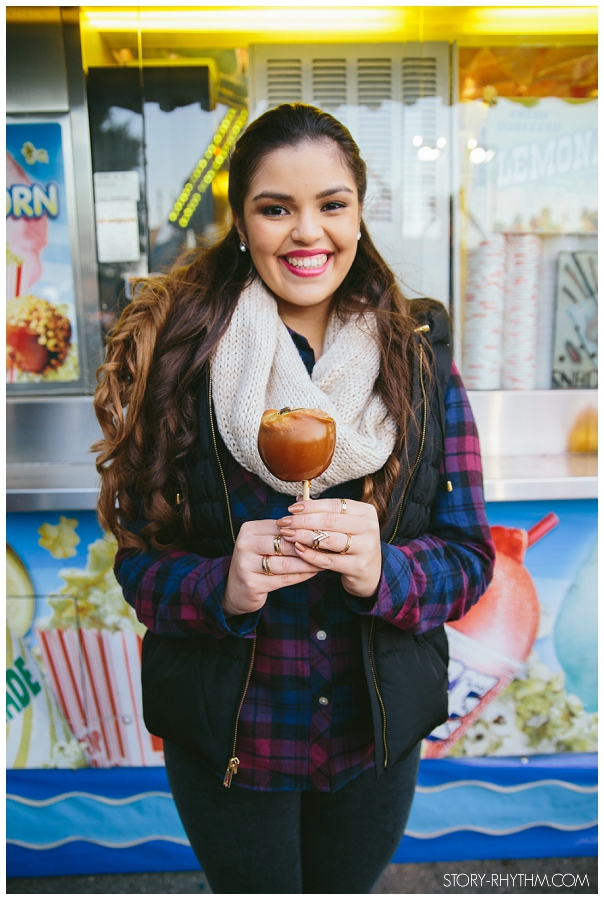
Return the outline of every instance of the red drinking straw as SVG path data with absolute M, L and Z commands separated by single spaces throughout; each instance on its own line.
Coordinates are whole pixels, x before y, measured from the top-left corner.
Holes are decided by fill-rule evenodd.
M 559 518 L 555 513 L 550 512 L 541 520 L 537 523 L 527 532 L 528 538 L 527 548 L 530 547 L 543 537 L 559 524 Z

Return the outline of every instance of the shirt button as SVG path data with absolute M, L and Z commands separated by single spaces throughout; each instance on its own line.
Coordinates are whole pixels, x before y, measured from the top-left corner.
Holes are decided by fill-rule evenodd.
M 324 641 L 327 637 L 327 633 L 323 630 L 318 630 L 316 634 L 316 638 L 320 641 Z
M 328 705 L 329 701 L 327 697 L 323 696 L 322 696 L 318 698 L 319 705 L 320 704 L 324 706 Z

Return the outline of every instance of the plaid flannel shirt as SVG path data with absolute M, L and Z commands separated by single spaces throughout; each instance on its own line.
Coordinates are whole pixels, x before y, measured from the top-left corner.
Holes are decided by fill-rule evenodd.
M 233 785 L 260 790 L 336 790 L 373 765 L 373 732 L 368 690 L 361 655 L 360 616 L 375 616 L 417 634 L 463 616 L 484 592 L 492 571 L 494 550 L 485 513 L 479 445 L 474 419 L 457 368 L 453 365 L 445 397 L 446 469 L 455 490 L 446 492 L 443 467 L 428 533 L 397 546 L 382 542 L 382 575 L 375 595 L 365 600 L 345 593 L 337 573 L 321 572 L 305 583 L 270 592 L 264 608 L 253 614 L 225 618 L 221 605 L 229 570 L 230 556 L 208 560 L 181 549 L 168 552 L 119 549 L 114 570 L 128 602 L 135 608 L 140 621 L 155 633 L 176 636 L 207 634 L 218 640 L 228 634 L 250 639 L 257 628 L 256 660 L 240 717 L 237 750 L 240 766 Z M 230 458 L 225 471 L 234 526 L 238 528 L 245 520 L 284 516 L 293 498 L 278 493 Z M 359 499 L 361 482 L 352 482 L 322 495 Z M 292 335 L 310 372 L 314 361 L 312 351 L 303 337 Z

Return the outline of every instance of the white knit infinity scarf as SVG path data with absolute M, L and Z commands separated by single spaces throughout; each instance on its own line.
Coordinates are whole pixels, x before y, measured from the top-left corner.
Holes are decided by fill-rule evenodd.
M 257 446 L 258 430 L 263 412 L 268 408 L 299 407 L 322 409 L 335 419 L 337 438 L 333 460 L 326 472 L 312 481 L 311 492 L 315 497 L 329 487 L 376 472 L 383 466 L 393 449 L 396 437 L 396 426 L 380 397 L 372 391 L 379 372 L 380 359 L 375 318 L 372 314 L 356 315 L 344 325 L 335 314 L 329 319 L 322 355 L 315 365 L 311 378 L 285 325 L 279 317 L 276 301 L 258 278 L 243 290 L 228 328 L 217 347 L 213 361 L 213 398 L 219 431 L 230 453 L 242 465 L 280 493 L 295 495 L 302 493 L 302 483 L 283 482 L 270 473 L 260 458 Z

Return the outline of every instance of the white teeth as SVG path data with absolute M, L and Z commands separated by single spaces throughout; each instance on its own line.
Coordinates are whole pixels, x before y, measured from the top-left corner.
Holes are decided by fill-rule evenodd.
M 327 253 L 309 257 L 285 257 L 286 260 L 292 267 L 315 268 L 322 267 L 327 261 Z

